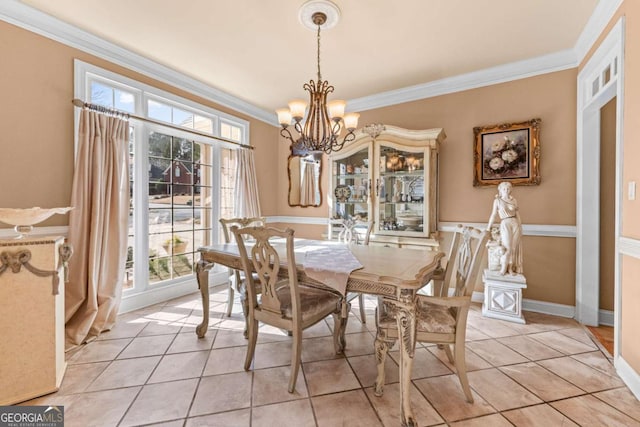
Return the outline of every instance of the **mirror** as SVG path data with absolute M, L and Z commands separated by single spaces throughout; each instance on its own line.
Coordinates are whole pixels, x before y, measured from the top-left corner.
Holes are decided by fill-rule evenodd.
M 288 159 L 288 169 L 289 187 L 288 202 L 289 206 L 310 207 L 308 206 L 316 207 L 320 206 L 322 201 L 322 194 L 320 186 L 320 180 L 322 160 L 322 151 L 315 151 L 297 150 L 292 144 L 291 153 Z

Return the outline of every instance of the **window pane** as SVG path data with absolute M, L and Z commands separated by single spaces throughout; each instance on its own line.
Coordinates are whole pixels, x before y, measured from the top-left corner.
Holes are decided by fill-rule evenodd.
M 133 94 L 128 92 L 123 91 L 115 88 L 114 92 L 115 108 L 124 111 L 131 113 L 135 113 L 135 99 Z
M 173 194 L 191 194 L 191 189 L 193 182 L 193 172 L 192 174 L 193 163 L 189 162 L 184 162 L 175 160 L 172 164 L 172 174 L 173 172 L 172 183 L 174 184 L 173 189 Z
M 155 119 L 171 123 L 171 107 L 169 106 L 153 100 L 148 100 L 148 116 Z
M 112 108 L 114 107 L 113 98 L 114 89 L 113 88 L 98 82 L 91 82 L 91 97 L 90 102 L 96 104 Z
M 206 118 L 201 116 L 195 115 L 194 120 L 194 129 L 198 130 L 198 131 L 206 133 L 213 134 L 213 120 L 209 118 Z
M 172 159 L 187 160 L 191 161 L 193 158 L 193 145 L 192 141 L 182 138 L 173 137 L 172 148 Z
M 172 138 L 166 135 L 154 132 L 150 134 L 149 141 L 149 155 L 169 159 L 171 158 L 171 148 Z
M 150 200 L 150 205 L 148 222 L 149 226 L 149 234 L 155 234 L 163 232 L 167 232 L 171 230 L 172 213 L 171 209 L 163 208 L 158 208 L 159 206 L 163 206 L 163 204 L 158 204 L 154 203 L 153 206 Z
M 172 123 L 181 126 L 189 128 L 193 128 L 193 113 L 182 110 L 176 108 L 172 108 L 173 112 Z
M 196 208 L 193 210 L 194 224 L 194 229 L 199 229 L 210 228 L 210 222 L 212 210 L 208 208 Z
M 224 138 L 231 139 L 231 126 L 227 123 L 222 122 L 220 125 L 220 132 L 222 137 Z
M 167 184 L 171 182 L 172 173 L 171 168 L 172 162 L 167 159 L 161 159 L 153 157 L 149 157 L 148 174 L 150 184 L 155 183 L 167 183 Z M 161 193 L 168 194 L 168 188 L 158 192 L 152 192 L 150 187 L 150 194 L 156 194 Z
M 200 160 L 201 156 L 201 151 L 203 151 L 201 144 L 194 144 L 193 147 L 192 155 L 192 159 L 194 162 L 198 162 Z M 208 151 L 205 147 L 205 151 L 206 153 L 210 153 L 210 151 Z
M 172 256 L 172 272 L 174 278 L 183 276 L 187 276 L 193 274 L 194 270 L 194 263 L 193 261 L 194 257 L 193 253 L 187 253 L 185 254 L 180 254 Z
M 231 139 L 237 141 L 241 141 L 241 137 L 242 137 L 240 128 L 234 126 L 232 129 Z
M 171 261 L 170 257 L 162 256 L 158 256 L 158 252 L 156 250 L 150 249 L 149 254 L 149 262 L 148 266 L 149 270 L 149 283 L 151 284 L 170 279 L 171 277 Z

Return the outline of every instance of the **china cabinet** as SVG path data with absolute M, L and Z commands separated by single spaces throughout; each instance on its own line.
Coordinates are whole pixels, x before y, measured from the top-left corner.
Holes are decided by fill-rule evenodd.
M 409 130 L 387 125 L 376 124 L 366 126 L 357 132 L 355 139 L 340 151 L 331 155 L 329 163 L 330 190 L 328 196 L 331 220 L 359 217 L 363 220 L 373 219 L 375 223 L 370 243 L 402 247 L 428 246 L 437 247 L 438 157 L 439 146 L 445 137 L 443 129 Z M 329 221 L 329 236 L 334 237 L 339 231 L 339 221 Z

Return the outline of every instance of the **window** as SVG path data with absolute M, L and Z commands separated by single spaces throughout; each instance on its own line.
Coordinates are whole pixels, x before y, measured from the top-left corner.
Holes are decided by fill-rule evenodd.
M 186 280 L 193 280 L 198 247 L 222 240 L 221 231 L 217 225 L 219 217 L 233 217 L 235 200 L 235 148 L 229 144 L 204 137 L 200 133 L 246 143 L 248 122 L 82 62 L 76 61 L 76 96 L 88 102 L 113 108 L 199 133 L 192 133 L 157 124 L 130 120 L 129 164 L 130 172 L 130 201 L 126 271 L 123 296 L 143 294 L 160 287 L 178 286 Z

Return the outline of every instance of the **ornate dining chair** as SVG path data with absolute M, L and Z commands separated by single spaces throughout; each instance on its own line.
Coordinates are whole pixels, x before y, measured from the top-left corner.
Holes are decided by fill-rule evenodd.
M 335 292 L 305 285 L 298 282 L 294 250 L 294 230 L 288 229 L 283 231 L 274 228 L 250 227 L 241 229 L 231 227 L 239 247 L 239 251 L 246 278 L 248 299 L 248 336 L 249 340 L 244 368 L 248 371 L 253 360 L 258 334 L 258 323 L 262 322 L 284 330 L 290 331 L 293 338 L 291 357 L 291 371 L 288 392 L 294 392 L 301 361 L 302 331 L 319 322 L 329 315 L 333 315 L 334 325 L 340 325 L 341 319 L 343 297 Z M 286 238 L 286 251 L 287 263 L 286 267 L 281 265 L 279 255 L 270 242 L 272 238 Z M 344 328 L 334 327 L 334 346 L 336 354 L 342 354 L 345 346 Z M 257 275 L 262 291 L 258 296 L 256 281 L 252 272 Z M 245 244 L 248 239 L 252 240 L 251 257 Z M 281 276 L 280 268 L 286 268 L 288 272 L 287 277 Z
M 353 219 L 342 219 L 336 223 L 342 226 L 336 240 L 346 244 L 356 244 L 369 245 L 370 236 L 374 226 L 374 221 L 364 221 L 358 218 Z M 359 302 L 360 317 L 361 323 L 366 324 L 366 317 L 364 295 L 361 293 L 351 292 L 347 294 L 347 299 L 349 302 L 357 297 Z
M 226 313 L 227 317 L 231 315 L 234 299 L 234 289 L 239 292 L 245 318 L 247 318 L 246 298 L 246 294 L 244 272 L 242 271 L 229 268 L 228 293 L 227 309 Z M 233 226 L 241 227 L 256 226 L 264 226 L 266 223 L 266 217 L 249 217 L 247 218 L 228 218 L 230 219 L 221 218 L 219 221 L 222 226 L 225 242 L 226 243 L 231 243 L 233 239 L 233 235 L 230 230 Z M 247 331 L 245 327 L 245 336 L 246 338 Z
M 449 360 L 454 365 L 467 401 L 473 404 L 473 397 L 469 387 L 466 370 L 465 351 L 465 341 L 467 316 L 483 253 L 488 237 L 487 232 L 465 226 L 459 226 L 454 235 L 450 250 L 446 269 L 437 281 L 443 280 L 442 296 L 428 296 L 419 294 L 417 298 L 416 323 L 416 342 L 436 343 L 443 346 Z M 375 342 L 375 350 L 377 362 L 377 375 L 374 392 L 378 396 L 382 396 L 385 379 L 384 365 L 387 353 L 398 338 L 398 328 L 393 306 L 380 297 L 376 313 L 377 336 Z M 448 296 L 450 284 L 453 288 L 453 296 Z M 453 345 L 453 354 L 450 346 Z

